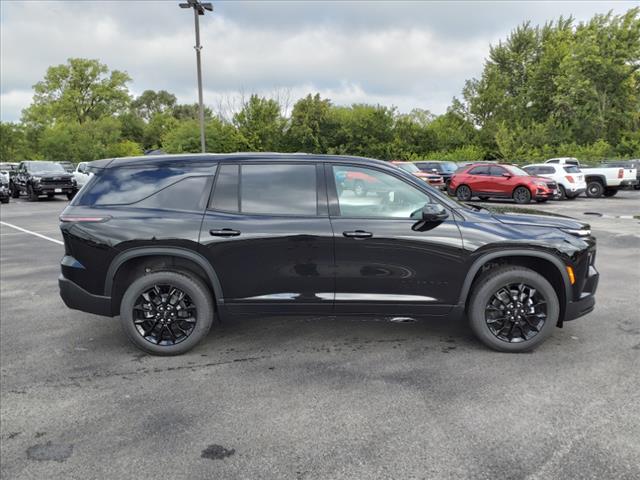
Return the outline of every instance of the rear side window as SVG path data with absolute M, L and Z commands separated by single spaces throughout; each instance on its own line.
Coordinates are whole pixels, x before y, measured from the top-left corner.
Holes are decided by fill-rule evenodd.
M 524 170 L 531 175 L 535 175 L 539 173 L 539 168 L 537 167 L 525 167 Z
M 472 175 L 488 175 L 489 173 L 489 167 L 487 166 L 479 166 L 471 169 L 468 173 Z
M 171 210 L 198 211 L 204 211 L 210 188 L 206 188 L 211 177 L 203 176 L 185 178 L 165 188 L 134 204 L 138 208 L 147 208 Z
M 570 173 L 580 173 L 580 169 L 576 166 L 570 165 L 568 165 L 563 167 L 565 172 Z
M 223 165 L 218 176 L 212 198 L 211 207 L 216 210 L 256 214 L 279 215 L 317 215 L 317 189 L 316 164 L 268 164 L 229 165 Z
M 507 173 L 507 172 L 504 168 L 500 167 L 492 166 L 489 170 L 489 174 L 492 176 L 501 176 L 505 173 Z
M 207 176 L 212 175 L 214 168 L 190 168 L 187 164 L 186 166 L 149 167 L 141 168 L 118 168 L 106 169 L 97 173 L 71 204 L 81 206 L 135 205 L 153 195 L 159 193 L 170 186 L 176 184 L 173 188 L 155 199 L 156 208 L 160 208 L 160 198 L 166 198 L 173 192 L 181 192 L 186 187 L 203 186 Z M 176 185 L 180 182 L 191 177 L 200 178 L 200 180 L 191 180 L 185 184 Z M 193 195 L 204 193 L 202 188 Z M 168 203 L 165 208 L 174 208 Z M 151 205 L 154 201 L 150 200 L 147 204 Z

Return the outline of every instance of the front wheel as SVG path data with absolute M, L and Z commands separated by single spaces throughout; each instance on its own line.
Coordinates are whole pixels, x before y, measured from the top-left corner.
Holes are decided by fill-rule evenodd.
M 513 193 L 513 198 L 517 204 L 529 204 L 531 200 L 531 193 L 528 188 L 521 186 L 515 189 Z
M 179 355 L 191 349 L 206 336 L 212 325 L 214 313 L 213 300 L 206 285 L 198 278 L 191 275 L 170 271 L 161 271 L 144 275 L 133 282 L 126 291 L 122 299 L 120 311 L 120 318 L 122 326 L 129 339 L 139 348 L 149 353 L 157 355 Z
M 38 201 L 39 198 L 37 193 L 36 193 L 31 185 L 28 185 L 27 188 L 27 194 L 29 201 L 36 202 L 34 201 Z
M 543 276 L 528 268 L 517 266 L 508 266 L 489 271 L 476 281 L 469 303 L 467 311 L 471 327 L 478 339 L 493 350 L 516 353 L 528 351 L 539 345 L 550 336 L 558 320 L 560 311 L 558 297 L 553 287 Z
M 70 201 L 75 197 L 76 193 L 77 192 L 71 192 L 66 194 L 67 199 Z
M 11 184 L 10 188 L 11 192 L 11 196 L 15 199 L 19 198 L 20 193 L 18 187 L 14 185 L 16 184 Z
M 467 201 L 471 200 L 472 196 L 472 192 L 469 186 L 465 185 L 460 185 L 456 190 L 456 194 L 457 198 L 461 201 Z

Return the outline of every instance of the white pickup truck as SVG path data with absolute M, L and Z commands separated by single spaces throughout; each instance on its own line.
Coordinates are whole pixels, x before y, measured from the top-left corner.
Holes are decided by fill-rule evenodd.
M 73 171 L 73 175 L 76 181 L 79 189 L 80 188 L 85 185 L 93 174 L 88 171 L 87 162 L 81 162 L 75 167 L 77 168 Z
M 573 165 L 578 166 L 585 176 L 586 185 L 586 196 L 593 198 L 597 198 L 602 196 L 609 197 L 615 196 L 619 189 L 624 188 L 633 188 L 638 182 L 636 168 L 613 167 L 583 167 L 577 159 L 572 157 L 561 157 L 547 160 L 545 163 L 565 165 Z

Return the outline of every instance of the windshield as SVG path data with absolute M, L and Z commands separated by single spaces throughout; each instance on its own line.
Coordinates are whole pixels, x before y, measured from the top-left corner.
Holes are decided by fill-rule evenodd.
M 399 163 L 395 165 L 404 170 L 412 173 L 416 172 L 420 172 L 420 170 L 415 164 L 411 163 Z
M 27 165 L 28 172 L 54 172 L 65 173 L 65 170 L 60 164 L 52 162 L 46 162 L 32 162 Z
M 530 176 L 530 174 L 524 170 L 518 167 L 514 166 L 506 166 L 507 169 L 513 174 L 517 176 Z

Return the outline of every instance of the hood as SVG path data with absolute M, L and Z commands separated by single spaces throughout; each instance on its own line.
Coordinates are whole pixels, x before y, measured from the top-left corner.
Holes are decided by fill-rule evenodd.
M 555 214 L 545 214 L 539 211 L 534 214 L 510 212 L 498 213 L 492 212 L 493 217 L 502 223 L 512 225 L 517 225 L 560 228 L 577 230 L 590 229 L 590 225 L 572 218 Z

